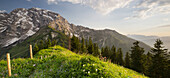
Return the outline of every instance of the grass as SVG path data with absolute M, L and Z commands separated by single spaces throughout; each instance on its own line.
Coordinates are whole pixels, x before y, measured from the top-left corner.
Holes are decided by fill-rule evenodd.
M 40 51 L 35 55 L 34 54 L 34 59 L 24 58 L 20 58 L 11 60 L 12 76 L 12 77 L 16 78 L 20 77 L 41 78 L 147 78 L 147 77 L 141 74 L 129 69 L 123 67 L 118 65 L 107 62 L 105 62 L 91 55 L 81 54 L 76 54 L 60 46 L 54 46 L 56 47 L 51 47 L 47 49 L 44 49 Z M 0 63 L 0 77 L 8 77 L 7 68 L 7 63 L 5 60 L 1 60 Z

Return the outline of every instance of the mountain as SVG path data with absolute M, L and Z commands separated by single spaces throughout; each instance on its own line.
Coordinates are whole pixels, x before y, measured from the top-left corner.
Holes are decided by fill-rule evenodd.
M 11 62 L 12 70 L 11 68 L 12 74 L 12 78 L 21 78 L 25 77 L 34 78 L 76 78 L 119 78 L 149 78 L 141 74 L 134 71 L 115 64 L 101 60 L 97 57 L 95 57 L 91 55 L 86 55 L 82 54 L 80 55 L 70 51 L 62 47 L 58 46 L 54 46 L 47 49 L 44 49 L 40 51 L 35 55 L 32 57 L 35 59 L 25 58 L 19 58 L 11 60 Z M 7 63 L 5 60 L 1 60 L 0 63 L 0 77 L 3 78 L 3 77 L 8 78 Z
M 148 44 L 148 45 L 153 47 L 154 43 L 155 43 L 156 39 L 161 39 L 162 40 L 164 44 L 162 45 L 166 46 L 164 47 L 170 50 L 170 36 L 158 37 L 160 36 L 152 36 L 138 35 L 126 35 L 129 37 L 143 42 L 147 44 Z
M 46 38 L 48 33 L 55 33 L 57 34 L 52 34 L 56 37 L 58 32 L 55 31 L 59 31 L 67 35 L 70 33 L 80 38 L 83 37 L 84 37 L 87 41 L 90 36 L 92 38 L 93 42 L 98 43 L 100 48 L 105 46 L 109 46 L 110 47 L 113 45 L 118 48 L 122 48 L 124 56 L 126 52 L 130 50 L 131 47 L 136 40 L 133 39 L 119 33 L 114 30 L 107 29 L 103 30 L 98 30 L 92 29 L 82 26 L 77 26 L 68 22 L 68 21 L 57 13 L 51 11 L 38 8 L 32 8 L 28 9 L 22 8 L 18 8 L 8 13 L 4 13 L 6 12 L 0 13 L 0 44 L 1 54 L 0 56 L 2 56 L 7 52 L 8 52 L 12 53 L 18 57 L 19 55 L 22 57 L 27 57 L 25 56 L 29 55 L 24 53 L 28 52 L 28 47 L 24 47 L 24 45 L 28 45 L 32 43 L 34 43 L 38 40 L 42 38 Z M 150 46 L 149 46 L 142 42 L 140 42 L 141 47 L 145 48 L 146 52 L 150 50 Z M 22 50 L 18 49 L 19 48 L 20 48 L 23 47 Z

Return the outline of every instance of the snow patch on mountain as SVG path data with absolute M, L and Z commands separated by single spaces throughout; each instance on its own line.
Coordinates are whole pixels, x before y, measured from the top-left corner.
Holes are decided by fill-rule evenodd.
M 19 19 L 15 24 L 15 25 L 21 22 L 22 20 L 22 22 L 26 22 L 27 21 L 26 17 L 23 17 Z
M 5 47 L 19 40 L 19 38 L 13 38 L 11 39 L 7 41 L 6 40 L 6 45 L 3 47 Z
M 52 20 L 54 20 L 51 16 L 43 15 L 43 16 L 51 19 Z
M 7 11 L 5 10 L 0 10 L 0 13 L 5 13 Z
M 0 33 L 4 32 L 7 28 L 8 27 L 1 27 L 0 29 Z
M 35 32 L 31 30 L 29 30 L 26 34 L 27 36 L 31 36 L 36 33 L 37 32 Z

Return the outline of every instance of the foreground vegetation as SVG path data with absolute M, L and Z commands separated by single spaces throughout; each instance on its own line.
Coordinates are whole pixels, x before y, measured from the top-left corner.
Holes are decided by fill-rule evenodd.
M 11 62 L 12 73 L 12 77 L 38 77 L 43 78 L 41 77 L 55 78 L 59 77 L 60 78 L 67 78 L 65 77 L 74 78 L 86 77 L 97 78 L 109 78 L 107 77 L 116 78 L 145 78 L 147 77 L 134 71 L 108 62 L 104 62 L 98 58 L 91 55 L 82 54 L 80 55 L 72 52 L 59 46 L 54 46 L 56 47 L 51 47 L 47 49 L 44 49 L 40 51 L 35 55 L 34 54 L 34 59 L 27 58 L 23 59 L 24 58 L 13 59 Z M 1 60 L 0 63 L 0 77 L 8 77 L 7 68 L 7 62 L 3 60 Z

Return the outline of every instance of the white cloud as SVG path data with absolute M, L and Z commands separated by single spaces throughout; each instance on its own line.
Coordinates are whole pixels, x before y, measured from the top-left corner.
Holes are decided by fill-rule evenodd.
M 162 19 L 165 21 L 169 21 L 169 19 L 167 18 Z
M 33 0 L 27 0 L 29 2 Z
M 8 12 L 6 10 L 0 10 L 0 13 Z
M 132 0 L 48 0 L 48 4 L 52 4 L 53 3 L 57 4 L 59 2 L 71 2 L 73 4 L 80 4 L 88 6 L 92 8 L 98 12 L 104 15 L 105 15 L 115 10 L 115 9 L 122 8 L 128 5 Z
M 47 0 L 48 4 L 58 4 L 57 0 Z
M 170 12 L 170 0 L 137 0 L 140 2 L 136 5 L 134 5 L 134 8 L 138 10 L 134 11 L 132 16 L 130 17 L 125 18 L 125 19 L 129 18 L 127 19 L 134 18 L 140 18 L 145 19 L 152 16 L 159 14 L 169 14 Z

